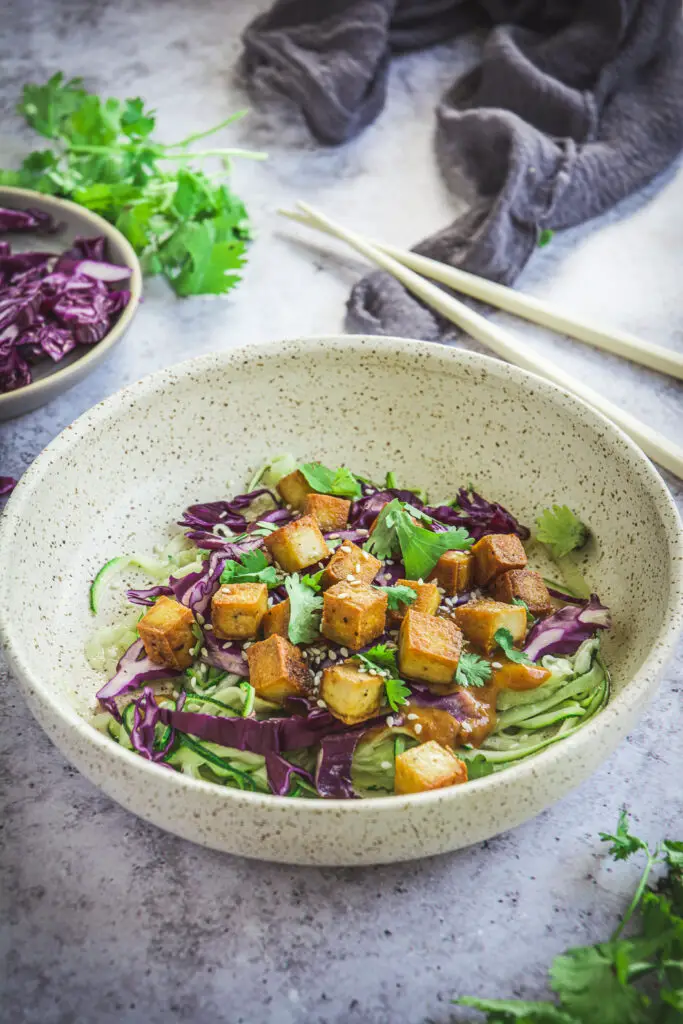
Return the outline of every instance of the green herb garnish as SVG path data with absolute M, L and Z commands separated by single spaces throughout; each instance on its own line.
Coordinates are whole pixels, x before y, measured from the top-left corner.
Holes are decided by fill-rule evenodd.
M 245 112 L 239 112 L 213 128 L 169 145 L 151 139 L 156 123 L 156 112 L 145 108 L 142 99 L 103 99 L 84 90 L 81 78 L 67 80 L 58 72 L 43 85 L 25 84 L 18 110 L 32 129 L 54 142 L 53 148 L 34 151 L 23 162 L 19 170 L 0 170 L 0 184 L 26 188 L 69 199 L 99 214 L 123 232 L 139 256 L 146 275 L 163 274 L 179 296 L 226 293 L 239 281 L 250 233 L 245 207 L 227 186 L 227 162 L 232 155 L 262 160 L 266 155 L 228 148 L 189 150 L 191 145 L 241 118 Z M 210 156 L 222 158 L 224 170 L 215 175 L 191 168 L 189 161 Z
M 583 546 L 588 538 L 588 531 L 586 527 L 572 511 L 565 505 L 560 506 L 555 505 L 550 509 L 545 509 L 536 520 L 538 540 L 547 545 L 553 558 L 558 559 L 562 558 L 574 550 Z
M 495 641 L 502 649 L 510 661 L 519 664 L 532 664 L 531 659 L 522 651 L 517 650 L 514 646 L 514 642 L 512 634 L 509 629 L 502 627 L 495 632 L 494 637 Z
M 524 600 L 517 597 L 512 597 L 512 605 L 520 606 L 524 608 L 526 612 L 527 624 L 528 629 L 536 623 L 536 619 L 529 610 L 528 606 Z
M 290 601 L 290 616 L 288 628 L 289 639 L 293 644 L 304 643 L 311 643 L 316 640 L 319 634 L 323 602 L 323 598 L 300 579 L 299 575 L 295 573 L 287 577 L 284 584 Z
M 393 678 L 385 680 L 385 690 L 388 703 L 393 711 L 398 711 L 400 707 L 406 705 L 411 694 L 410 690 L 400 678 Z
M 458 685 L 472 687 L 481 687 L 485 685 L 492 675 L 492 667 L 490 662 L 473 653 L 465 652 L 460 655 L 454 679 Z
M 276 587 L 279 582 L 277 571 L 274 566 L 270 565 L 263 551 L 259 550 L 244 552 L 239 562 L 229 559 L 226 563 L 220 579 L 221 584 L 256 582 L 264 583 L 270 587 Z
M 354 500 L 360 498 L 362 493 L 360 483 L 353 473 L 347 467 L 341 467 L 336 470 L 331 470 L 319 463 L 306 463 L 298 467 L 311 487 L 318 493 L 334 495 Z
M 554 236 L 554 231 L 550 229 L 546 228 L 541 230 L 539 236 L 538 235 L 537 247 L 541 248 L 546 246 L 551 240 Z
M 399 611 L 401 605 L 409 605 L 415 602 L 418 595 L 412 588 L 402 585 L 379 587 L 375 588 L 386 593 L 388 600 L 388 609 L 392 611 Z
M 383 508 L 378 517 L 377 524 L 364 547 L 382 560 L 389 558 L 399 549 L 406 571 L 406 579 L 424 579 L 430 574 L 442 554 L 449 550 L 467 550 L 474 542 L 464 528 L 453 528 L 440 532 L 434 532 L 414 523 L 412 517 L 418 516 L 432 522 L 432 518 L 395 498 Z
M 389 674 L 398 674 L 397 657 L 397 652 L 395 648 L 391 648 L 386 644 L 378 644 L 368 650 L 368 651 L 354 655 L 354 658 L 362 663 L 365 667 L 369 668 L 378 669 Z

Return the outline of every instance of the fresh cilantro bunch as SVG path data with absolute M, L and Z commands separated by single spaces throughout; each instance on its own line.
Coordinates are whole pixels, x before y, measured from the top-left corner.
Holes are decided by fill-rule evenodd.
M 271 588 L 278 585 L 279 580 L 276 568 L 270 564 L 263 551 L 259 550 L 246 551 L 241 557 L 240 561 L 227 560 L 220 578 L 221 584 L 244 583 L 264 583 Z
M 487 1024 L 680 1024 L 683 1019 L 683 842 L 665 841 L 652 849 L 642 840 L 630 833 L 627 814 L 622 810 L 615 834 L 600 833 L 600 838 L 612 844 L 609 851 L 616 860 L 625 860 L 641 851 L 646 857 L 645 867 L 633 898 L 613 935 L 605 942 L 590 946 L 573 948 L 555 959 L 550 970 L 550 986 L 557 998 L 557 1002 L 530 1002 L 518 1000 L 486 1000 L 467 998 L 456 1001 L 486 1013 Z M 647 887 L 651 871 L 661 865 L 667 872 L 656 889 Z M 639 923 L 627 938 L 623 937 L 624 928 L 634 919 Z
M 393 711 L 398 711 L 400 707 L 408 703 L 411 692 L 409 688 L 398 676 L 397 653 L 395 648 L 390 648 L 385 644 L 379 644 L 362 653 L 355 654 L 355 659 L 368 670 L 376 670 L 377 674 L 385 676 L 385 691 L 388 704 Z
M 238 155 L 260 160 L 266 155 L 228 148 L 189 150 L 190 145 L 209 136 L 244 116 L 243 110 L 214 127 L 168 145 L 152 139 L 156 115 L 139 99 L 102 99 L 84 89 L 81 78 L 67 80 L 58 72 L 43 85 L 25 84 L 18 110 L 32 129 L 53 142 L 53 147 L 34 151 L 25 158 L 19 170 L 0 170 L 0 184 L 27 188 L 72 200 L 104 217 L 125 235 L 141 259 L 143 270 L 147 275 L 163 274 L 179 297 L 197 294 L 224 294 L 238 283 L 251 233 L 245 207 L 227 185 L 228 158 Z M 190 166 L 190 160 L 219 157 L 224 167 L 216 176 Z

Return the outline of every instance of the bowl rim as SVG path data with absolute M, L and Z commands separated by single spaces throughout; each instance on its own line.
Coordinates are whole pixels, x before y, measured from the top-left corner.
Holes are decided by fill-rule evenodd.
M 139 260 L 131 244 L 120 231 L 97 214 L 71 201 L 55 196 L 43 194 L 33 190 L 1 185 L 0 190 L 0 203 L 4 196 L 24 201 L 53 214 L 57 219 L 66 209 L 83 221 L 84 230 L 89 227 L 95 233 L 107 237 L 108 241 L 115 241 L 123 251 L 126 265 L 132 270 L 128 288 L 131 294 L 130 299 L 113 326 L 99 342 L 89 347 L 78 359 L 63 368 L 57 363 L 53 372 L 18 389 L 0 394 L 0 408 L 19 397 L 39 395 L 42 391 L 49 391 L 54 384 L 55 378 L 60 377 L 60 383 L 68 381 L 74 376 L 73 384 L 88 371 L 90 362 L 97 362 L 122 336 L 130 325 L 139 305 L 142 293 L 142 272 Z
M 471 781 L 466 787 L 468 794 L 502 784 L 508 785 L 556 764 L 568 752 L 591 744 L 600 734 L 609 733 L 618 716 L 638 706 L 652 690 L 672 652 L 683 624 L 683 524 L 664 480 L 647 457 L 623 431 L 587 403 L 545 379 L 494 358 L 474 352 L 410 339 L 356 335 L 319 335 L 285 341 L 243 345 L 223 352 L 205 354 L 161 369 L 116 392 L 80 416 L 73 424 L 62 431 L 33 461 L 11 495 L 0 519 L 0 565 L 9 558 L 14 534 L 25 507 L 29 506 L 38 487 L 64 452 L 99 423 L 118 415 L 132 404 L 164 388 L 171 381 L 177 383 L 211 367 L 218 369 L 271 358 L 290 358 L 329 349 L 386 353 L 387 347 L 413 360 L 419 350 L 427 361 L 446 368 L 458 364 L 475 367 L 502 381 L 529 382 L 553 401 L 571 409 L 589 425 L 603 429 L 641 477 L 659 510 L 671 553 L 671 571 L 668 600 L 661 627 L 643 663 L 616 699 L 611 699 L 601 713 L 563 741 L 501 772 Z M 74 729 L 83 742 L 105 756 L 120 759 L 122 770 L 136 764 L 141 779 L 160 786 L 187 787 L 188 792 L 221 794 L 228 803 L 235 800 L 263 808 L 288 807 L 290 803 L 277 795 L 236 790 L 168 771 L 113 742 L 36 678 L 23 660 L 20 624 L 11 620 L 11 601 L 2 599 L 4 574 L 0 574 L 0 635 L 11 670 L 68 728 Z M 429 792 L 402 796 L 390 795 L 357 800 L 329 799 L 292 801 L 294 813 L 301 815 L 336 814 L 364 814 L 428 804 L 432 806 L 458 799 L 464 787 L 450 787 Z

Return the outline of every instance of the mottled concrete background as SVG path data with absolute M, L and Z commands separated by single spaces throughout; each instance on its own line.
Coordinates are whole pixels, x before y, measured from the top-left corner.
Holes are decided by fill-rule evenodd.
M 280 1024 L 298 1021 L 377 1024 L 445 1023 L 454 993 L 540 996 L 551 956 L 568 945 L 605 938 L 624 905 L 637 867 L 611 868 L 595 833 L 612 825 L 624 800 L 631 806 L 642 835 L 683 835 L 680 788 L 683 748 L 679 655 L 640 726 L 591 780 L 540 818 L 480 847 L 416 864 L 364 870 L 306 870 L 246 862 L 191 846 L 137 820 L 99 793 L 66 763 L 31 720 L 12 679 L 3 675 L 1 730 L 2 839 L 0 843 L 0 1019 L 45 1024 L 181 1021 Z M 227 302 L 174 301 L 160 282 L 151 284 L 133 330 L 104 366 L 67 395 L 21 420 L 0 427 L 0 471 L 19 475 L 46 443 L 79 414 L 127 382 L 188 356 L 249 341 L 340 329 L 347 290 L 361 267 L 288 240 L 272 211 L 302 196 L 350 224 L 400 244 L 409 244 L 448 221 L 457 203 L 442 188 L 430 150 L 434 102 L 459 65 L 472 60 L 473 42 L 397 60 L 387 109 L 378 123 L 344 150 L 316 150 L 297 123 L 259 112 L 235 134 L 240 143 L 267 148 L 273 157 L 266 165 L 240 167 L 235 177 L 259 231 L 244 284 Z M 21 83 L 61 70 L 118 95 L 140 94 L 160 110 L 161 131 L 169 140 L 218 121 L 246 102 L 232 74 L 242 28 L 264 2 L 164 0 L 10 0 L 0 32 L 0 152 L 4 163 L 27 150 L 12 113 Z M 536 256 L 521 287 L 679 348 L 683 345 L 680 291 L 683 177 L 671 174 L 655 198 L 644 197 L 590 228 L 565 233 Z M 681 389 L 659 376 L 527 328 L 528 344 L 544 349 L 669 436 L 682 437 Z

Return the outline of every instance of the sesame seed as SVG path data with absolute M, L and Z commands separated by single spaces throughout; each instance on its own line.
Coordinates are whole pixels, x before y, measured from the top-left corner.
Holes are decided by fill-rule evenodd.
M 308 660 L 309 656 L 309 652 L 305 650 L 301 650 L 301 655 L 303 659 Z
M 369 530 L 365 528 L 361 528 L 357 530 L 358 533 L 365 536 L 369 535 Z
M 201 649 L 201 653 L 203 657 L 208 657 L 208 651 L 206 647 L 202 647 Z
M 274 605 L 274 599 L 270 596 L 267 601 L 267 604 L 268 608 L 272 608 Z
M 330 660 L 335 661 L 336 661 L 337 657 L 337 653 L 334 651 L 330 650 L 328 655 Z
M 326 702 L 322 699 L 318 699 L 316 702 L 317 706 L 326 710 L 327 706 Z
M 320 671 L 315 674 L 314 679 L 315 684 L 319 684 L 322 678 L 322 672 Z
M 417 582 L 419 583 L 417 584 L 423 584 L 424 582 L 423 578 L 418 578 Z
M 223 519 L 227 517 L 228 513 L 224 509 L 219 515 L 219 519 Z
M 362 558 L 366 560 L 370 558 L 369 552 L 365 551 L 362 551 L 361 556 Z
M 408 720 L 413 721 L 418 719 L 418 715 L 414 713 L 410 713 L 406 716 Z
M 374 668 L 370 668 L 369 670 L 368 668 L 368 674 L 373 676 L 377 676 L 378 675 L 378 671 Z
M 395 725 L 395 723 L 393 717 L 389 716 L 388 716 L 386 720 L 386 725 L 391 728 Z
M 385 770 L 387 770 L 391 768 L 391 763 L 387 761 L 383 761 L 381 764 L 381 768 Z
M 368 672 L 368 668 L 365 664 L 361 663 L 358 667 L 358 672 L 362 673 L 366 673 Z
M 446 592 L 444 588 L 438 585 L 437 584 L 437 588 L 438 592 L 442 595 L 444 595 L 447 593 Z
M 352 553 L 352 549 L 350 546 L 342 544 L 339 549 L 341 551 L 347 553 Z
M 340 649 L 340 653 L 344 658 L 348 658 L 349 654 L 349 650 L 345 647 L 341 647 Z
M 355 577 L 351 574 L 347 574 L 346 579 L 346 581 L 350 583 L 355 582 Z
M 385 564 L 387 565 L 391 565 L 393 566 L 395 564 L 393 559 L 387 559 Z
M 499 661 L 495 661 L 491 663 L 493 668 L 496 669 L 500 669 L 503 667 L 502 663 L 498 662 Z
M 200 613 L 196 613 L 196 618 L 199 625 L 204 625 L 205 621 L 205 620 L 204 616 Z
M 361 566 L 360 562 L 359 562 L 355 564 L 354 570 L 357 574 L 358 573 L 361 571 Z
M 418 723 L 414 726 L 414 731 L 418 736 L 422 731 L 423 727 L 422 724 Z
M 213 625 L 210 623 L 205 623 L 204 625 L 204 629 L 209 631 L 213 630 Z
M 250 641 L 245 641 L 242 646 L 243 650 L 247 650 L 249 648 L 253 645 L 253 641 L 249 640 Z

